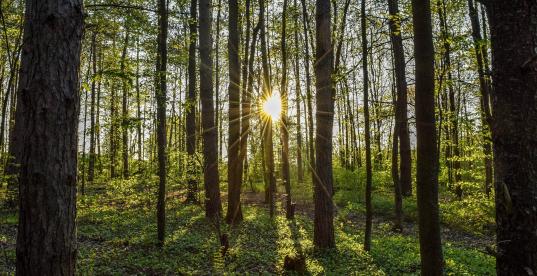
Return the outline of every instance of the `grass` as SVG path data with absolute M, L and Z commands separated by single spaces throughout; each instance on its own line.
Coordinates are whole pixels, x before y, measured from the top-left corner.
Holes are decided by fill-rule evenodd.
M 78 197 L 78 212 L 77 216 L 79 248 L 77 266 L 77 273 L 81 275 L 122 275 L 142 274 L 149 275 L 190 274 L 284 274 L 283 261 L 286 255 L 305 255 L 308 274 L 317 275 L 408 275 L 419 274 L 419 249 L 417 236 L 391 233 L 389 223 L 384 222 L 376 223 L 374 227 L 372 252 L 365 252 L 362 245 L 363 229 L 356 215 L 363 213 L 359 188 L 351 191 L 352 183 L 345 185 L 340 174 L 335 176 L 339 187 L 334 199 L 340 208 L 335 221 L 337 249 L 320 251 L 313 249 L 313 226 L 310 213 L 300 213 L 294 221 L 286 220 L 281 213 L 272 220 L 262 205 L 247 205 L 243 207 L 244 221 L 239 227 L 231 228 L 223 224 L 222 231 L 230 235 L 230 248 L 225 257 L 221 256 L 215 226 L 205 219 L 202 206 L 183 204 L 181 189 L 177 185 L 168 187 L 166 241 L 162 248 L 156 242 L 155 194 L 156 190 L 155 179 L 148 177 L 141 180 L 125 180 L 101 181 L 99 185 L 88 187 L 88 195 Z M 444 247 L 447 274 L 458 275 L 495 275 L 494 258 L 474 249 L 465 247 L 455 243 L 445 242 Z M 0 240 L 2 251 L 0 258 L 0 274 L 14 273 L 16 214 L 3 211 L 1 215 Z M 377 185 L 374 200 L 375 211 L 379 214 L 388 214 L 392 211 L 390 193 L 379 193 L 383 188 Z M 415 203 L 408 201 L 404 208 L 408 215 L 415 213 Z M 308 192 L 300 193 L 300 187 L 295 187 L 297 197 L 305 202 Z

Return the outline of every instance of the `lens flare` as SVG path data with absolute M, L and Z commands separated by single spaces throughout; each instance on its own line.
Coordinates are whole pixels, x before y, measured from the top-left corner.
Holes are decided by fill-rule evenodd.
M 280 117 L 282 109 L 281 97 L 280 97 L 279 93 L 272 93 L 269 97 L 264 100 L 262 104 L 262 110 L 265 115 L 268 116 L 274 121 L 278 120 Z

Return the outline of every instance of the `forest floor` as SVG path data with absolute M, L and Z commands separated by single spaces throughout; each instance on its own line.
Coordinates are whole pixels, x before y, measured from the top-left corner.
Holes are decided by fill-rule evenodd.
M 321 251 L 314 250 L 312 240 L 313 230 L 311 201 L 306 200 L 310 195 L 307 190 L 296 195 L 297 215 L 296 220 L 286 220 L 279 199 L 277 217 L 270 218 L 261 192 L 245 191 L 243 198 L 244 221 L 238 227 L 230 228 L 223 223 L 221 230 L 230 236 L 230 248 L 224 257 L 221 253 L 215 225 L 206 220 L 201 205 L 184 205 L 184 194 L 178 185 L 169 187 L 167 202 L 166 242 L 161 249 L 156 242 L 155 189 L 152 179 L 103 181 L 87 188 L 87 194 L 78 198 L 77 224 L 79 245 L 77 267 L 77 275 L 162 275 L 248 273 L 286 274 L 283 266 L 285 257 L 301 255 L 306 258 L 306 274 L 346 275 L 351 273 L 362 275 L 406 275 L 419 274 L 420 268 L 418 240 L 412 201 L 404 207 L 408 214 L 405 221 L 405 230 L 402 234 L 391 232 L 390 205 L 382 203 L 385 199 L 374 197 L 375 216 L 371 252 L 365 252 L 362 245 L 363 239 L 364 212 L 359 201 L 344 202 L 349 193 L 344 190 L 337 191 L 334 197 L 338 208 L 335 220 L 337 249 Z M 453 275 L 495 275 L 494 258 L 484 252 L 484 247 L 493 244 L 493 237 L 475 232 L 464 231 L 465 225 L 450 225 L 449 219 L 444 219 L 443 238 L 446 272 Z M 0 217 L 0 275 L 14 272 L 17 215 L 13 212 L 2 210 Z

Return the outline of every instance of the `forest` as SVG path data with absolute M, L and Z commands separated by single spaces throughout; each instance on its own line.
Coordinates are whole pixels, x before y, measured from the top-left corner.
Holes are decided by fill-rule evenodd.
M 230 275 L 537 275 L 537 0 L 51 0 L 0 0 L 0 275 Z

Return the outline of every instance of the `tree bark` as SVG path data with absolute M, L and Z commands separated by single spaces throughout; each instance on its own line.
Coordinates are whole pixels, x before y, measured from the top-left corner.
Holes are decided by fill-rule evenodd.
M 186 111 L 186 134 L 187 156 L 187 170 L 188 188 L 186 201 L 191 203 L 197 201 L 196 195 L 197 193 L 196 166 L 195 154 L 196 150 L 196 105 L 197 107 L 196 100 L 196 51 L 197 29 L 197 0 L 190 0 L 190 9 L 189 32 L 190 32 L 189 43 L 188 72 L 188 89 Z
M 493 81 L 492 98 L 492 114 L 493 118 L 492 129 L 494 156 L 496 202 L 497 244 L 498 251 L 496 265 L 498 275 L 535 275 L 537 271 L 537 203 L 537 152 L 535 146 L 537 142 L 537 77 L 535 73 L 537 69 L 537 42 L 536 38 L 537 28 L 537 3 L 532 0 L 505 1 L 496 0 L 488 2 L 492 47 L 492 77 Z
M 123 74 L 122 79 L 122 126 L 122 144 L 123 178 L 127 179 L 129 175 L 129 164 L 128 131 L 129 127 L 128 126 L 128 83 L 126 79 L 126 63 L 127 53 L 129 41 L 130 32 L 128 27 L 125 27 L 125 37 L 122 55 L 121 60 L 121 73 Z
M 230 0 L 228 5 L 229 11 L 228 26 L 229 38 L 228 42 L 229 68 L 229 85 L 228 89 L 229 101 L 229 109 L 228 113 L 229 125 L 228 152 L 228 208 L 226 217 L 226 221 L 230 224 L 235 224 L 242 221 L 242 212 L 241 208 L 240 197 L 242 182 L 242 163 L 240 159 L 240 152 L 241 138 L 240 131 L 241 125 L 240 90 L 240 72 L 239 43 L 239 36 L 238 23 L 239 9 L 237 0 Z
M 308 137 L 309 153 L 309 166 L 311 173 L 312 183 L 316 177 L 315 174 L 315 162 L 314 131 L 313 118 L 312 95 L 311 86 L 310 63 L 310 51 L 309 53 L 308 34 L 309 34 L 307 21 L 307 13 L 305 0 L 301 0 L 302 4 L 302 16 L 303 20 L 304 40 L 305 55 L 304 60 L 305 65 L 306 83 L 306 92 L 307 114 Z
M 211 0 L 199 0 L 199 43 L 200 59 L 201 63 L 200 68 L 200 90 L 203 138 L 205 201 L 205 208 L 206 216 L 213 219 L 219 219 L 221 212 L 221 206 L 219 180 L 217 148 L 217 132 L 215 126 L 213 91 L 212 62 L 212 42 L 211 31 L 212 27 L 211 14 L 212 5 Z
M 282 106 L 280 126 L 282 149 L 282 178 L 286 193 L 286 216 L 288 219 L 292 219 L 294 215 L 292 204 L 290 171 L 289 154 L 288 110 L 287 112 L 288 104 L 287 69 L 287 45 L 286 41 L 287 31 L 287 12 L 288 0 L 284 0 L 283 3 L 282 18 L 281 41 L 282 63 L 281 95 L 281 104 Z
M 367 36 L 366 13 L 366 0 L 362 0 L 361 7 L 361 21 L 362 43 L 362 61 L 364 93 L 363 103 L 364 105 L 365 145 L 366 157 L 366 189 L 365 193 L 366 215 L 366 225 L 364 237 L 364 250 L 369 251 L 371 247 L 372 217 L 372 206 L 371 202 L 372 182 L 371 146 L 370 131 L 369 97 L 369 87 L 368 64 L 368 45 Z
M 75 218 L 76 214 L 77 148 L 79 101 L 79 77 L 81 42 L 83 30 L 83 1 L 73 0 L 60 2 L 56 1 L 31 0 L 27 2 L 25 20 L 23 47 L 14 133 L 15 160 L 19 165 L 19 222 L 17 234 L 17 275 L 74 275 L 77 251 Z
M 317 109 L 316 118 L 317 124 L 316 133 L 315 150 L 316 154 L 315 159 L 316 168 L 314 172 L 314 203 L 315 207 L 314 226 L 314 245 L 319 248 L 331 248 L 335 247 L 334 227 L 333 224 L 334 208 L 332 199 L 333 191 L 332 148 L 333 125 L 334 115 L 334 99 L 335 93 L 333 79 L 332 80 L 334 56 L 331 35 L 331 21 L 330 0 L 316 0 L 316 60 L 315 64 L 316 86 L 316 105 Z
M 157 43 L 158 47 L 156 82 L 156 93 L 157 109 L 156 128 L 158 160 L 158 175 L 159 179 L 157 209 L 157 235 L 160 246 L 164 245 L 165 233 L 165 222 L 166 224 L 165 209 L 166 182 L 167 172 L 166 163 L 167 159 L 166 126 L 166 105 L 167 83 L 167 47 L 168 25 L 168 9 L 166 0 L 158 0 L 158 18 L 159 30 Z
M 302 148 L 303 150 L 302 131 L 301 118 L 302 114 L 301 107 L 301 102 L 302 98 L 301 91 L 301 81 L 299 67 L 299 40 L 298 36 L 300 29 L 298 21 L 299 15 L 299 8 L 296 0 L 294 0 L 294 7 L 296 11 L 296 14 L 294 14 L 294 29 L 295 27 L 294 36 L 294 45 L 296 49 L 295 54 L 294 66 L 295 84 L 295 92 L 297 115 L 297 138 L 297 172 L 298 182 L 301 183 L 304 181 L 304 172 L 303 165 Z
M 414 33 L 414 47 L 416 70 L 416 104 L 417 156 L 417 194 L 421 267 L 421 275 L 443 275 L 443 259 L 440 232 L 440 225 L 438 201 L 438 154 L 436 144 L 436 135 L 434 93 L 434 51 L 432 31 L 430 0 L 412 0 Z
M 399 152 L 401 160 L 399 167 L 399 180 L 403 195 L 407 196 L 411 196 L 412 192 L 412 178 L 411 174 L 412 166 L 410 143 L 408 124 L 407 96 L 406 65 L 402 38 L 401 33 L 401 18 L 398 5 L 398 0 L 388 0 L 389 11 L 390 15 L 390 33 L 393 52 L 395 69 L 394 68 L 397 92 L 396 108 L 395 109 L 399 143 Z

